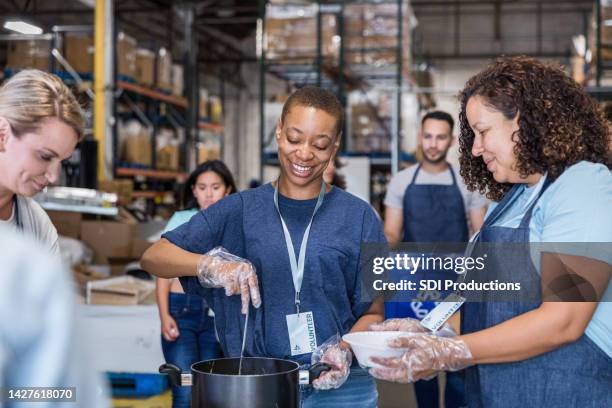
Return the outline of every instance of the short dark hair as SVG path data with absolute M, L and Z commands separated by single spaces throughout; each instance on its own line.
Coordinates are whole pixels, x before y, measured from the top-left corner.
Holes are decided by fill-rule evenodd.
M 201 163 L 196 168 L 190 175 L 183 187 L 183 201 L 184 209 L 200 209 L 197 200 L 194 195 L 192 190 L 196 183 L 199 176 L 204 173 L 210 171 L 214 172 L 220 177 L 227 188 L 230 188 L 230 194 L 237 192 L 236 186 L 232 174 L 225 164 L 220 160 L 212 160 Z
M 336 137 L 342 131 L 344 118 L 343 108 L 336 96 L 331 92 L 322 88 L 311 86 L 306 86 L 297 90 L 290 95 L 283 107 L 281 117 L 281 122 L 284 123 L 285 117 L 293 106 L 313 107 L 329 114 L 336 119 Z
M 422 119 L 421 124 L 422 126 L 425 122 L 425 121 L 429 119 L 433 119 L 447 122 L 449 125 L 450 129 L 450 133 L 452 134 L 454 126 L 454 121 L 452 117 L 449 113 L 442 111 L 431 111 L 426 114 Z

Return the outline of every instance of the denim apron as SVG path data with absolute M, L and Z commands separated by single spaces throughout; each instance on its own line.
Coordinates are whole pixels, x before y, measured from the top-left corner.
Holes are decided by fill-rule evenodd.
M 452 185 L 420 184 L 414 184 L 422 167 L 418 165 L 410 183 L 406 189 L 403 199 L 404 242 L 432 243 L 441 242 L 467 242 L 469 238 L 464 202 L 452 166 L 448 165 L 452 179 Z M 385 302 L 385 319 L 396 318 L 412 317 L 420 320 L 436 306 L 437 302 L 424 300 L 422 301 L 395 301 Z M 462 406 L 464 401 L 464 395 L 463 372 L 447 374 L 447 385 L 445 393 L 446 407 L 455 407 Z M 438 407 L 438 389 L 437 378 L 427 381 L 419 381 L 414 385 L 419 408 Z M 428 271 L 431 277 L 435 271 Z M 401 273 L 396 279 L 401 279 Z M 444 276 L 435 275 L 440 278 Z
M 466 398 L 469 407 L 484 407 L 488 408 L 503 407 L 609 407 L 612 403 L 612 360 L 584 334 L 579 340 L 544 354 L 518 362 L 477 365 L 466 370 Z M 529 207 L 517 228 L 494 226 L 495 222 L 504 211 L 509 208 L 518 195 L 519 184 L 513 187 L 486 220 L 476 240 L 483 243 L 526 243 L 517 250 L 523 253 L 502 254 L 497 257 L 495 267 L 499 272 L 499 278 L 511 281 L 533 282 L 533 274 L 539 274 L 532 262 L 529 248 L 530 234 L 530 222 L 534 206 L 549 184 L 547 180 L 537 198 Z M 540 305 L 541 301 L 536 303 L 530 302 L 497 302 L 465 303 L 462 314 L 462 333 L 471 333 L 488 328 L 535 309 Z
M 418 165 L 410 183 L 406 189 L 403 199 L 403 213 L 404 225 L 403 242 L 433 243 L 440 242 L 468 242 L 468 229 L 463 198 L 457 183 L 455 174 L 451 165 L 448 165 L 452 179 L 452 185 L 415 184 L 422 165 Z M 411 317 L 421 319 L 437 305 L 433 301 L 413 302 L 390 301 L 385 303 L 385 319 Z M 402 278 L 401 274 L 397 276 L 397 280 Z
M 463 199 L 461 192 L 457 184 L 455 175 L 452 166 L 448 165 L 453 181 L 451 185 L 414 184 L 422 166 L 418 165 L 413 177 L 404 194 L 403 203 L 404 235 L 403 242 L 466 242 L 468 238 L 468 230 Z

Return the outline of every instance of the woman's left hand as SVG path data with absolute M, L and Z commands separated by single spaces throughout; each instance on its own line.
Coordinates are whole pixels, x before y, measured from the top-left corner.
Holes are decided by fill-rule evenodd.
M 458 371 L 473 364 L 473 357 L 466 343 L 458 338 L 447 338 L 430 335 L 416 335 L 409 337 L 400 337 L 389 341 L 390 347 L 404 348 L 408 350 L 400 357 L 394 358 L 371 357 L 372 361 L 382 367 L 375 367 L 370 370 L 370 374 L 378 379 L 404 383 L 414 382 L 421 379 L 431 379 L 440 371 Z
M 352 353 L 349 346 L 340 342 L 336 342 L 331 344 L 324 344 L 321 356 L 318 362 L 327 364 L 332 367 L 330 370 L 322 373 L 312 384 L 315 389 L 323 390 L 336 389 L 343 385 L 349 377 L 350 371 L 350 367 L 352 363 Z

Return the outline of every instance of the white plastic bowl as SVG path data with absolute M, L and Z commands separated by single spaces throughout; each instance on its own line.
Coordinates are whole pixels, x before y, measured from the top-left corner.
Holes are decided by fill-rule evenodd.
M 371 361 L 370 357 L 401 357 L 404 353 L 406 349 L 398 348 L 393 348 L 387 345 L 388 341 L 393 338 L 414 336 L 416 333 L 396 331 L 368 331 L 366 332 L 359 332 L 349 333 L 343 336 L 343 340 L 347 342 L 351 347 L 354 354 L 357 359 L 360 366 L 368 368 L 373 367 L 378 367 L 378 365 Z

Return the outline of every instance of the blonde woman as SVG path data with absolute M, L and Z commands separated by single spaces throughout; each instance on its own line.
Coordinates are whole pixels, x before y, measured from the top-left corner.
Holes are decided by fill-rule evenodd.
M 62 161 L 70 157 L 83 134 L 84 120 L 82 111 L 72 92 L 56 76 L 37 70 L 24 70 L 7 80 L 0 88 L 0 225 L 7 225 L 32 235 L 53 253 L 59 253 L 57 232 L 43 209 L 31 198 L 47 186 L 56 182 L 60 171 Z

